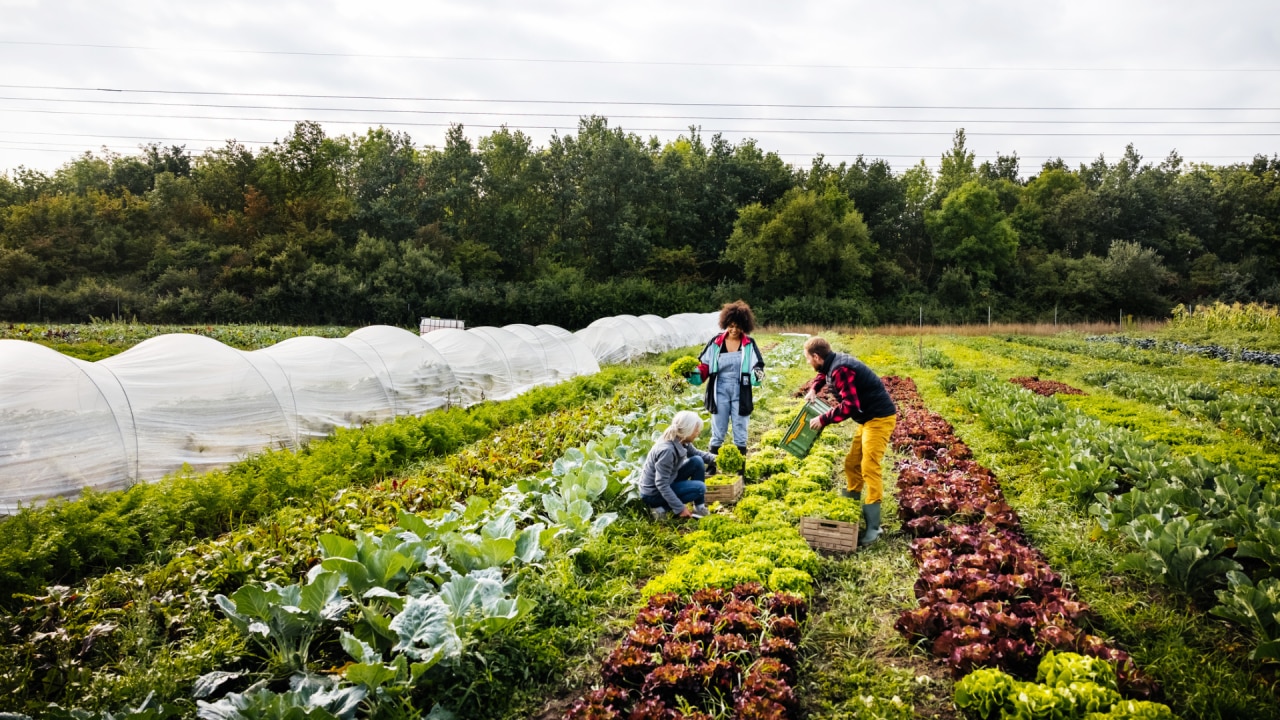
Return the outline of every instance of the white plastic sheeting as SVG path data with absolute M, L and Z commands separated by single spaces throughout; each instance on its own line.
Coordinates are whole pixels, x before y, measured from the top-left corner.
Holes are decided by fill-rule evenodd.
M 115 378 L 92 363 L 77 360 L 40 345 L 16 340 L 0 340 L 0 457 L 0 481 L 11 502 L 61 494 L 72 488 L 108 489 L 111 479 L 134 476 L 137 453 L 136 438 L 124 394 Z
M 627 362 L 649 353 L 657 353 L 681 347 L 704 344 L 718 332 L 718 313 L 686 313 L 664 318 L 654 315 L 635 316 L 625 315 L 602 318 L 574 334 L 587 345 L 601 364 Z
M 554 383 L 569 379 L 576 376 L 594 374 L 599 371 L 599 363 L 588 347 L 575 335 L 555 326 L 532 326 L 524 324 L 511 324 L 503 328 L 528 343 L 541 355 Z
M 0 513 L 46 498 L 76 494 L 82 489 L 109 490 L 160 478 L 187 465 L 198 471 L 219 468 L 266 448 L 296 448 L 339 427 L 353 427 L 443 407 L 512 398 L 530 388 L 600 371 L 600 365 L 705 342 L 717 332 L 717 313 L 659 316 L 624 315 L 602 319 L 575 334 L 553 325 L 441 329 L 422 335 L 387 326 L 366 326 L 341 339 L 298 337 L 249 353 L 200 335 L 173 334 L 150 339 L 118 355 L 95 363 L 76 360 L 34 343 L 0 339 Z
M 374 367 L 382 365 L 381 359 L 370 356 L 368 360 L 351 347 L 335 339 L 307 336 L 291 338 L 264 349 L 245 354 L 252 359 L 266 358 L 278 364 L 288 381 L 288 389 L 297 418 L 297 441 L 302 443 L 329 435 L 338 427 L 355 427 L 387 421 L 394 418 L 394 408 L 391 394 Z
M 442 355 L 419 335 L 403 329 L 384 325 L 376 325 L 358 329 L 337 342 L 345 344 L 365 356 L 365 352 L 357 349 L 364 346 L 381 362 L 381 369 L 370 359 L 391 394 L 396 415 L 418 415 L 445 405 L 451 397 L 456 400 L 459 396 L 459 384 L 451 367 Z
M 250 355 L 202 335 L 169 334 L 151 338 L 120 354 L 95 363 L 116 378 L 127 401 L 124 411 L 131 414 L 137 445 L 136 470 L 132 477 L 156 479 L 187 464 L 198 471 L 227 465 L 262 447 L 295 447 L 297 439 L 297 421 L 289 399 L 288 380 L 279 367 L 270 362 L 257 362 Z

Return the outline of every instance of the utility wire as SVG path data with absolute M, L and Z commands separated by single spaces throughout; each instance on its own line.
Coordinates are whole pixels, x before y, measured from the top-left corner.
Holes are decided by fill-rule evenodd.
M 1269 120 L 1067 120 L 1045 119 L 977 119 L 863 118 L 818 117 L 725 116 L 713 115 L 653 115 L 611 114 L 608 119 L 692 120 L 735 120 L 781 122 L 890 123 L 917 124 L 927 123 L 961 125 L 992 124 L 1080 124 L 1149 125 L 1280 125 L 1280 118 Z M 418 115 L 470 115 L 501 117 L 522 117 L 577 118 L 583 116 L 573 113 L 530 113 L 499 111 L 431 110 L 395 108 L 294 106 L 286 105 L 253 105 L 214 103 L 185 103 L 127 100 L 48 98 L 0 95 L 0 100 L 60 103 L 163 107 L 301 111 L 310 112 L 369 112 Z
M 1016 131 L 994 132 L 975 131 L 965 133 L 970 137 L 1263 137 L 1280 136 L 1280 132 L 1226 132 L 1220 133 L 1188 132 L 1038 132 Z M 294 122 L 291 118 L 199 115 L 163 115 L 144 113 L 106 113 L 83 111 L 9 108 L 0 108 L 0 113 L 23 113 L 120 118 L 208 120 L 251 122 Z M 953 136 L 952 130 L 836 130 L 761 128 L 713 128 L 718 133 L 813 135 L 934 136 Z M 369 120 L 325 119 L 321 123 L 371 126 L 450 127 L 456 123 L 395 120 L 385 123 Z M 572 131 L 577 129 L 577 125 L 524 125 L 513 129 L 530 130 Z M 689 128 L 649 127 L 632 127 L 625 129 L 631 132 L 653 132 L 676 133 L 686 132 Z M 509 127 L 505 124 L 470 123 L 466 127 L 486 129 L 500 129 Z
M 575 105 L 665 106 L 676 107 L 729 107 L 827 109 L 899 109 L 1037 111 L 1167 111 L 1280 111 L 1280 107 L 1223 107 L 1089 106 L 1021 106 L 833 104 L 751 103 L 590 100 L 459 98 L 436 97 L 245 92 L 116 88 L 99 88 L 84 86 L 69 86 L 0 84 L 0 88 L 16 89 L 122 93 L 240 97 L 260 97 L 400 101 L 445 102 Z

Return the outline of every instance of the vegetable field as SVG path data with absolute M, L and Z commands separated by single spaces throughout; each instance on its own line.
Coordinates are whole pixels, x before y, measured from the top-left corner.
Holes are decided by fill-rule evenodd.
M 795 336 L 761 334 L 768 370 L 751 419 L 743 497 L 701 520 L 653 522 L 628 479 L 676 410 L 701 408 L 700 391 L 668 372 L 682 349 L 521 396 L 340 433 L 297 452 L 266 452 L 225 470 L 53 503 L 0 520 L 0 712 L 51 718 L 1029 718 L 1280 718 L 1280 429 L 1280 369 L 1161 344 L 1102 342 L 1079 337 L 829 335 L 836 349 L 854 353 L 884 378 L 900 414 L 885 472 L 884 537 L 852 555 L 813 550 L 798 530 L 801 517 L 858 522 L 860 509 L 835 493 L 852 428 L 831 426 L 803 461 L 777 448 L 811 373 Z

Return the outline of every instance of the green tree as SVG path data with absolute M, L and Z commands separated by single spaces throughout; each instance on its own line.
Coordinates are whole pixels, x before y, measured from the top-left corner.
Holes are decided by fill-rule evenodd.
M 748 206 L 741 211 L 725 253 L 727 259 L 741 266 L 748 280 L 773 297 L 791 294 L 825 296 L 856 292 L 869 275 L 873 249 L 866 224 L 848 196 L 833 185 L 821 193 L 795 188 L 784 195 L 773 207 L 767 208 L 757 203 Z
M 968 182 L 978 179 L 978 174 L 974 164 L 975 154 L 966 147 L 965 129 L 961 128 L 954 133 L 952 149 L 941 156 L 939 171 L 935 185 L 932 206 L 936 209 L 953 192 Z
M 998 194 L 977 181 L 969 181 L 947 196 L 939 210 L 928 213 L 926 220 L 930 233 L 935 239 L 935 250 L 940 261 L 952 264 L 970 274 L 977 279 L 994 285 L 998 275 L 1010 267 L 1016 255 L 1018 244 L 1018 235 L 1001 209 Z

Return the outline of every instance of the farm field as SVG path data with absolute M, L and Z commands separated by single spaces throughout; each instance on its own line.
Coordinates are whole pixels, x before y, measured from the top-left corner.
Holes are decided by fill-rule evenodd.
M 380 427 L 343 433 L 336 469 L 260 456 L 213 479 L 178 478 L 134 506 L 98 496 L 0 522 L 0 559 L 14 582 L 40 579 L 3 600 L 0 711 L 47 717 L 283 717 L 292 709 L 300 717 L 771 717 L 860 718 L 981 717 L 1002 702 L 1013 717 L 1083 717 L 1088 709 L 1116 708 L 1104 717 L 1163 717 L 1149 699 L 1185 718 L 1280 718 L 1275 672 L 1280 653 L 1280 439 L 1271 410 L 1280 399 L 1280 369 L 1087 341 L 1083 337 L 889 336 L 831 333 L 828 337 L 892 381 L 901 429 L 885 471 L 885 538 L 853 555 L 814 552 L 795 529 L 801 516 L 857 521 L 858 509 L 832 493 L 851 428 L 831 427 L 803 463 L 775 447 L 799 402 L 791 395 L 811 376 L 795 336 L 761 334 L 769 372 L 752 419 L 744 498 L 701 521 L 654 523 L 631 497 L 625 480 L 675 410 L 701 407 L 697 391 L 665 374 L 679 350 L 503 403 L 488 403 L 440 421 L 468 427 L 440 452 L 393 452 L 406 435 Z M 283 494 L 258 493 L 242 510 L 195 526 L 181 519 L 251 476 Z M 1084 392 L 1043 397 L 1008 381 L 1019 376 L 1059 382 Z M 80 331 L 61 339 L 127 348 L 124 336 Z M 298 329 L 238 331 L 248 348 Z M 990 574 L 969 581 L 941 571 L 950 564 Z M 1003 693 L 1012 697 L 985 707 L 971 700 Z M 1066 676 L 1082 684 L 1073 691 L 1052 686 Z M 88 560 L 90 547 L 122 549 Z M 354 472 L 376 459 L 377 472 Z

